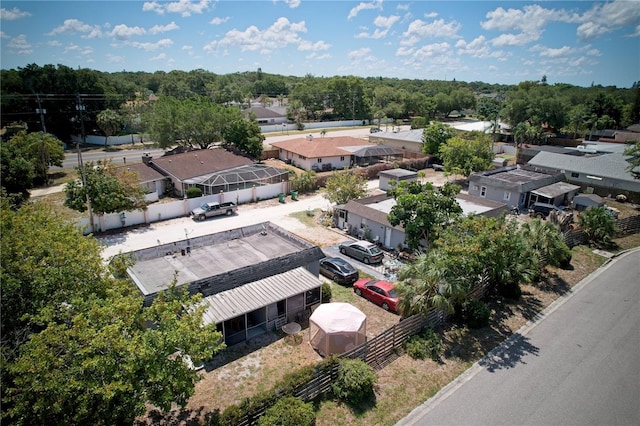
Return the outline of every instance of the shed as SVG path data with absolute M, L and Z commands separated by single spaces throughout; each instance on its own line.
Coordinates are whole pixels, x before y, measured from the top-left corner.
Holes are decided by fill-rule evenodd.
M 353 305 L 346 303 L 340 303 L 339 302 L 322 304 L 317 307 L 309 319 L 309 324 L 310 342 L 313 348 L 319 352 L 322 356 L 327 356 L 333 354 L 341 354 L 350 350 L 361 344 L 366 343 L 366 315 Z
M 579 194 L 574 197 L 572 202 L 573 208 L 578 211 L 582 211 L 588 208 L 593 206 L 598 207 L 604 206 L 605 200 L 601 197 L 595 194 Z
M 412 171 L 400 168 L 396 168 L 394 169 L 386 170 L 379 172 L 378 176 L 379 178 L 379 189 L 384 191 L 388 191 L 391 187 L 390 182 L 394 181 L 398 183 L 401 181 L 415 181 L 417 178 L 417 172 Z

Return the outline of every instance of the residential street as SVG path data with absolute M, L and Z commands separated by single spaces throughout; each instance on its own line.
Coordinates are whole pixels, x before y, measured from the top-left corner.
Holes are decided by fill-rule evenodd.
M 542 320 L 521 330 L 510 339 L 398 423 L 398 426 L 423 425 L 640 425 L 640 272 L 640 248 L 616 258 L 577 285 L 569 296 L 561 298 L 545 311 Z

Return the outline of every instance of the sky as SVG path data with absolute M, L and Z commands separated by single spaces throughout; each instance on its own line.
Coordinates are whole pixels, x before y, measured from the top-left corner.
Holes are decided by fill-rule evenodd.
M 1 69 L 16 69 L 31 64 L 42 66 L 49 64 L 92 69 L 106 72 L 129 71 L 147 72 L 202 69 L 217 74 L 253 71 L 292 76 L 330 77 L 334 76 L 385 77 L 400 79 L 478 81 L 494 84 L 516 84 L 523 81 L 538 81 L 545 75 L 549 84 L 566 83 L 585 87 L 595 85 L 627 87 L 640 80 L 640 0 L 599 2 L 585 1 L 428 1 L 424 0 L 394 1 L 257 0 L 99 1 L 5 1 L 0 2 Z

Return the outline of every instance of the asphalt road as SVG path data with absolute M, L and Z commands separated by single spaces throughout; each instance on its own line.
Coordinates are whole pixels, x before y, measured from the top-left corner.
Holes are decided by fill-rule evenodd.
M 640 425 L 640 248 L 615 259 L 579 284 L 568 297 L 563 297 L 548 309 L 540 321 L 526 327 L 466 372 L 460 377 L 397 424 L 402 426 L 417 425 Z

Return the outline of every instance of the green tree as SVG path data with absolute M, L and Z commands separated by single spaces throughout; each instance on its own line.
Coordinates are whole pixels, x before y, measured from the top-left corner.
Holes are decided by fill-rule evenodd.
M 302 192 L 307 192 L 311 191 L 315 187 L 317 183 L 317 179 L 316 172 L 312 170 L 302 172 L 299 176 L 298 176 L 291 179 L 294 190 Z
M 389 191 L 389 195 L 395 198 L 396 203 L 391 209 L 387 218 L 393 226 L 401 225 L 405 232 L 407 245 L 413 249 L 418 248 L 422 240 L 429 246 L 432 232 L 438 227 L 450 222 L 454 218 L 462 213 L 462 209 L 455 199 L 461 188 L 448 182 L 443 187 L 437 188 L 429 182 L 423 183 L 416 181 L 409 182 L 401 181 L 396 187 Z
M 630 163 L 627 169 L 633 175 L 635 179 L 640 179 L 640 141 L 628 141 L 624 153 L 624 154 L 630 157 L 626 160 Z
M 96 120 L 99 127 L 105 134 L 105 148 L 108 142 L 108 138 L 114 134 L 121 128 L 122 122 L 120 115 L 118 112 L 110 109 L 106 109 L 97 114 Z
M 312 404 L 304 402 L 298 398 L 292 397 L 284 397 L 271 407 L 267 409 L 264 415 L 258 421 L 258 426 L 311 426 L 315 425 L 315 412 Z
M 532 258 L 537 266 L 535 273 L 533 277 L 538 278 L 546 267 L 547 265 L 556 266 L 562 266 L 567 260 L 571 258 L 570 250 L 565 243 L 563 236 L 558 227 L 548 221 L 544 221 L 540 219 L 534 219 L 523 224 L 520 232 L 532 251 Z
M 263 142 L 265 138 L 260 129 L 256 120 L 237 119 L 228 124 L 225 130 L 224 135 L 225 142 L 228 144 L 234 145 L 237 149 L 254 158 L 259 158 L 263 150 Z
M 33 182 L 36 175 L 34 164 L 22 155 L 25 153 L 15 144 L 9 143 L 0 143 L 0 180 L 3 193 L 1 198 L 9 197 L 11 206 L 18 207 L 30 197 L 29 191 L 33 186 Z
M 324 194 L 323 196 L 333 203 L 340 204 L 346 204 L 348 201 L 361 198 L 367 193 L 367 177 L 362 173 L 356 170 L 345 170 L 341 171 L 334 171 L 327 179 L 325 183 Z
M 61 141 L 51 134 L 40 132 L 27 133 L 26 131 L 22 131 L 11 137 L 7 144 L 11 145 L 15 145 L 22 155 L 19 155 L 32 163 L 35 174 L 34 179 L 42 183 L 48 183 L 48 171 L 50 166 L 54 166 L 61 167 L 64 156 L 64 149 Z
M 607 247 L 611 245 L 613 236 L 618 232 L 618 228 L 614 219 L 604 207 L 589 207 L 578 216 L 578 223 L 580 227 L 587 235 L 590 243 L 599 246 Z
M 424 153 L 438 156 L 439 154 L 440 147 L 450 139 L 456 135 L 456 131 L 449 125 L 438 122 L 432 122 L 425 127 L 422 134 L 423 150 Z
M 440 309 L 451 314 L 454 309 L 454 297 L 459 298 L 463 293 L 463 288 L 457 285 L 459 280 L 447 280 L 444 258 L 444 253 L 437 250 L 431 250 L 427 253 L 421 251 L 412 262 L 401 267 L 398 274 L 398 284 L 395 288 L 399 295 L 398 310 L 404 318 L 417 314 L 429 315 L 431 308 Z
M 102 261 L 99 243 L 94 239 L 82 236 L 75 226 L 60 219 L 42 203 L 27 205 L 14 212 L 3 201 L 2 216 L 1 284 L 3 303 L 2 328 L 2 374 L 3 420 L 15 425 L 48 424 L 132 424 L 135 417 L 143 413 L 148 402 L 168 411 L 173 403 L 185 405 L 199 377 L 176 353 L 189 354 L 194 362 L 210 358 L 220 347 L 220 336 L 213 325 L 202 327 L 202 307 L 195 308 L 200 300 L 172 288 L 148 308 L 143 308 L 142 299 L 130 282 L 113 278 Z
M 500 101 L 494 98 L 489 98 L 483 97 L 477 101 L 476 106 L 476 110 L 478 114 L 482 119 L 487 120 L 491 122 L 492 136 L 492 142 L 496 140 L 495 134 L 499 127 L 499 121 L 501 109 L 502 105 Z
M 467 177 L 474 172 L 487 170 L 491 168 L 494 154 L 491 148 L 491 142 L 489 139 L 482 137 L 470 140 L 464 140 L 457 136 L 448 140 L 445 144 L 440 147 L 439 156 L 443 161 L 444 171 L 446 175 L 458 174 Z
M 66 198 L 64 204 L 68 207 L 83 213 L 90 207 L 94 213 L 101 215 L 108 213 L 146 209 L 145 193 L 138 182 L 137 173 L 131 172 L 122 168 L 116 169 L 111 162 L 100 162 L 95 166 L 91 161 L 78 168 L 78 172 L 83 178 L 70 182 L 65 185 Z M 87 198 L 89 199 L 90 205 L 88 205 Z

